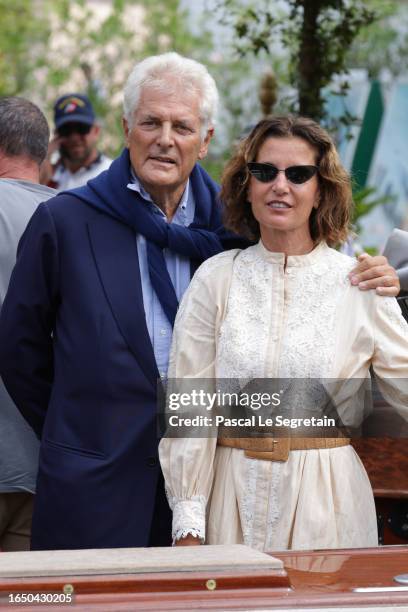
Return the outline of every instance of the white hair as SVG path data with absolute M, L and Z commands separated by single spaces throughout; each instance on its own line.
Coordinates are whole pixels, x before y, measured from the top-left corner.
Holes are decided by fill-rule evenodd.
M 182 56 L 174 52 L 170 52 L 163 54 L 149 57 L 136 64 L 127 80 L 124 90 L 124 116 L 131 128 L 133 119 L 138 106 L 143 87 L 152 86 L 165 93 L 172 91 L 177 88 L 188 94 L 196 94 L 199 98 L 199 108 L 201 124 L 201 135 L 204 140 L 209 128 L 214 126 L 219 97 L 215 81 L 204 65 L 196 61 Z

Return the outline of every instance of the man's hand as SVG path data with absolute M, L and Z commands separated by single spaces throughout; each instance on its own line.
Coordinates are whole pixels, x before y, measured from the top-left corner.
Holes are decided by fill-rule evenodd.
M 358 265 L 350 272 L 349 277 L 352 285 L 358 285 L 358 289 L 365 290 L 375 289 L 378 295 L 394 297 L 397 296 L 400 290 L 400 284 L 398 276 L 394 268 L 388 262 L 387 258 L 383 256 L 371 256 L 366 253 L 362 253 L 358 258 Z
M 175 541 L 175 546 L 193 546 L 200 545 L 201 543 L 200 539 L 190 534 L 189 534 L 185 537 Z

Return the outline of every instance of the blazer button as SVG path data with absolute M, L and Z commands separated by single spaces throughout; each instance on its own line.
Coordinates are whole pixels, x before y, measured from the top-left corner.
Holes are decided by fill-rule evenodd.
M 148 457 L 147 461 L 147 465 L 150 467 L 155 467 L 158 463 L 158 461 L 156 457 Z

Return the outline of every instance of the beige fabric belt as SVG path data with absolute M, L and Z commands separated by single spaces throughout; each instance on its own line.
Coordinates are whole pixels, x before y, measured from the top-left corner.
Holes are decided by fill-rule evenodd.
M 294 450 L 327 449 L 350 445 L 350 438 L 252 438 L 229 438 L 219 437 L 216 443 L 221 446 L 235 448 L 244 450 L 247 457 L 264 460 L 279 461 L 287 461 L 289 457 L 289 451 Z

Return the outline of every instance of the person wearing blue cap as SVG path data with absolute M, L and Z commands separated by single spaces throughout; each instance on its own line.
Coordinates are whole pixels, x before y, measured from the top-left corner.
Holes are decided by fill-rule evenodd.
M 54 119 L 56 132 L 55 137 L 50 143 L 47 158 L 42 167 L 41 176 L 41 182 L 60 191 L 75 188 L 83 185 L 109 167 L 112 160 L 98 151 L 97 145 L 101 129 L 97 121 L 93 107 L 88 97 L 78 93 L 62 95 L 54 104 Z

